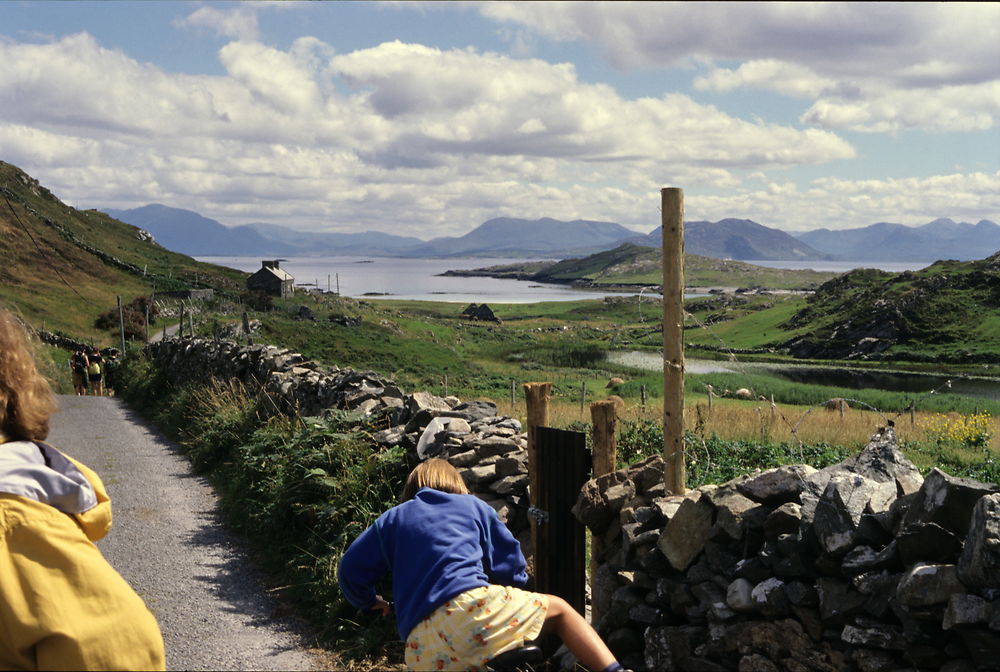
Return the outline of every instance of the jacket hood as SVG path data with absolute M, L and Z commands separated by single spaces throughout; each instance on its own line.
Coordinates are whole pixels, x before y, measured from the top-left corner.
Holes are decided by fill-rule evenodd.
M 92 542 L 106 535 L 111 526 L 111 510 L 109 498 L 103 484 L 96 473 L 49 445 L 39 442 L 13 441 L 0 444 L 0 491 L 49 505 L 73 517 Z

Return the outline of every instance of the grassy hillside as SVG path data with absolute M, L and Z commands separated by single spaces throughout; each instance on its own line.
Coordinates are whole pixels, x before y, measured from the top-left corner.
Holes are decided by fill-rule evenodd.
M 17 312 L 34 327 L 62 332 L 75 338 L 101 344 L 112 344 L 112 335 L 94 328 L 95 317 L 115 306 L 117 295 L 126 303 L 139 296 L 148 296 L 153 292 L 196 287 L 211 287 L 221 292 L 240 293 L 246 273 L 202 263 L 160 247 L 144 232 L 98 211 L 79 211 L 66 205 L 36 180 L 13 165 L 0 161 L 0 285 L 0 304 Z
M 547 263 L 537 262 L 499 266 L 473 271 L 449 272 L 458 275 L 483 275 L 491 277 L 512 277 L 543 282 L 568 283 L 603 287 L 620 285 L 625 286 L 660 286 L 662 279 L 662 253 L 659 249 L 629 244 L 585 257 Z M 690 254 L 685 254 L 685 282 L 688 287 L 764 287 L 772 289 L 814 289 L 822 283 L 835 277 L 836 273 L 768 268 L 737 261 L 717 259 Z
M 974 363 L 992 363 L 1000 359 L 1000 256 L 999 252 L 983 260 L 970 262 L 940 261 L 917 272 L 887 273 L 870 269 L 859 269 L 822 285 L 792 317 L 780 326 L 786 330 L 805 332 L 786 346 L 797 357 L 885 359 Z

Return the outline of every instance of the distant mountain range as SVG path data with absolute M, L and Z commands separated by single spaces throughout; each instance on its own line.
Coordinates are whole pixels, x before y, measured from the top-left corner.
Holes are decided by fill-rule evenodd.
M 717 222 L 695 221 L 684 222 L 684 240 L 685 252 L 720 259 L 749 260 L 826 260 L 831 258 L 829 254 L 819 250 L 785 232 L 764 226 L 751 220 L 726 218 Z M 628 241 L 650 247 L 661 247 L 661 229 L 657 227 L 647 235 Z
M 369 256 L 376 254 L 395 256 L 396 252 L 425 244 L 424 240 L 375 232 L 357 233 L 321 233 L 305 232 L 270 224 L 258 223 L 228 228 L 215 220 L 204 217 L 195 212 L 156 204 L 152 204 L 138 208 L 126 210 L 104 209 L 106 213 L 119 220 L 139 227 L 151 233 L 157 242 L 168 249 L 192 256 L 283 256 L 318 255 Z
M 163 247 L 192 256 L 361 256 L 558 258 L 581 257 L 629 243 L 653 247 L 661 246 L 659 226 L 645 235 L 609 221 L 497 218 L 487 221 L 463 236 L 434 238 L 430 241 L 378 232 L 356 233 L 310 233 L 266 223 L 229 227 L 191 211 L 155 204 L 129 210 L 105 209 L 109 215 L 150 232 Z M 985 219 L 974 225 L 941 218 L 919 227 L 882 223 L 860 228 L 832 231 L 827 229 L 791 234 L 745 219 L 726 218 L 717 222 L 685 221 L 685 252 L 722 259 L 747 260 L 834 260 L 898 262 L 920 262 L 941 259 L 971 260 L 984 258 L 1000 249 L 1000 226 Z
M 824 251 L 836 258 L 863 261 L 932 261 L 944 259 L 953 259 L 965 261 L 985 258 L 1000 249 L 1000 226 L 988 220 L 981 220 L 977 224 L 957 223 L 950 219 L 942 218 L 917 227 L 912 227 L 891 223 L 878 223 L 866 227 L 833 231 L 826 229 L 820 229 L 794 235 L 802 242 Z

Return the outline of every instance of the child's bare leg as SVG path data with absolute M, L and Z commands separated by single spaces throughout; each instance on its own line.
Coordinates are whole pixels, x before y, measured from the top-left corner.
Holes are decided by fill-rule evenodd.
M 564 599 L 548 594 L 548 608 L 542 633 L 552 632 L 557 635 L 581 664 L 590 670 L 600 672 L 617 660 L 591 625 L 572 607 Z

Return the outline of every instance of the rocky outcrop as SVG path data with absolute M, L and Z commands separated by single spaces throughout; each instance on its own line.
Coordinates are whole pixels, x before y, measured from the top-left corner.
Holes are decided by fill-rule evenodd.
M 659 457 L 586 483 L 574 512 L 605 544 L 593 592 L 594 607 L 603 615 L 596 627 L 622 661 L 637 669 L 690 671 L 757 670 L 1000 670 L 1000 488 L 932 471 L 925 480 L 899 450 L 892 428 L 877 432 L 858 456 L 819 471 L 807 465 L 786 466 L 741 477 L 724 484 L 704 486 L 683 495 L 665 495 L 662 483 L 663 460 Z

